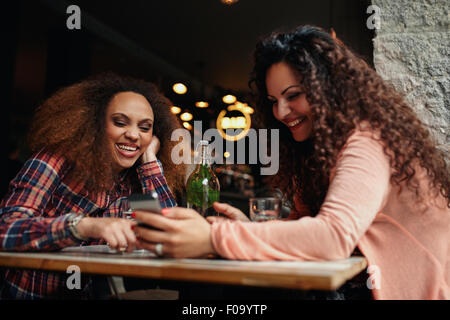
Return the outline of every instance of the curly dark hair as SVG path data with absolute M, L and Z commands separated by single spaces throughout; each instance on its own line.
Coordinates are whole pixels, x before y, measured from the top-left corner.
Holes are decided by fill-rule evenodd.
M 109 72 L 100 74 L 70 86 L 60 89 L 38 107 L 35 113 L 28 139 L 31 152 L 35 152 L 44 149 L 64 156 L 71 166 L 69 175 L 83 184 L 89 192 L 109 191 L 118 181 L 119 177 L 113 173 L 112 158 L 104 142 L 106 137 L 106 110 L 113 97 L 118 93 L 130 91 L 140 94 L 145 97 L 152 107 L 154 115 L 154 121 L 153 134 L 160 139 L 160 150 L 157 156 L 163 165 L 165 175 L 173 192 L 180 192 L 183 187 L 185 168 L 182 164 L 177 166 L 171 161 L 171 151 L 176 142 L 171 141 L 171 132 L 181 126 L 177 118 L 170 111 L 171 102 L 161 94 L 154 84 L 141 80 L 129 77 L 125 77 Z M 135 173 L 129 177 L 136 191 L 140 189 L 135 170 L 129 170 Z
M 355 54 L 340 41 L 318 27 L 310 26 L 301 26 L 291 31 L 274 33 L 258 42 L 254 54 L 254 66 L 249 84 L 252 89 L 256 89 L 257 103 L 265 126 L 280 129 L 280 172 L 268 181 L 274 187 L 278 187 L 286 193 L 289 200 L 297 193 L 310 210 L 312 215 L 317 214 L 328 190 L 331 169 L 336 165 L 337 156 L 354 129 L 363 121 L 367 121 L 372 129 L 379 132 L 384 145 L 384 152 L 389 158 L 393 171 L 390 182 L 399 185 L 404 180 L 420 199 L 420 192 L 418 184 L 411 181 L 415 174 L 415 165 L 418 164 L 425 169 L 430 179 L 430 187 L 445 198 L 450 207 L 450 177 L 443 151 L 438 149 L 428 130 L 402 96 L 390 86 L 362 59 Z M 270 66 L 283 61 L 297 74 L 299 83 L 306 90 L 306 99 L 310 105 L 313 118 L 313 125 L 311 138 L 303 142 L 294 141 L 288 128 L 273 117 L 271 105 L 267 98 L 266 73 Z

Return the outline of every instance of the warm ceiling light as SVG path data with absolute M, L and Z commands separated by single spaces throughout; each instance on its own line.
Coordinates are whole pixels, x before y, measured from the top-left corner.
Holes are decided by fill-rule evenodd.
M 246 107 L 243 107 L 243 112 L 248 114 L 252 114 L 254 113 L 254 109 L 248 106 L 244 106 Z
M 186 129 L 191 130 L 192 129 L 192 125 L 191 124 L 187 122 L 183 122 L 183 125 Z
M 244 113 L 249 114 L 253 114 L 255 110 L 246 103 L 243 103 L 239 101 L 236 101 L 235 103 L 227 107 L 227 110 L 231 111 L 232 110 L 238 110 Z
M 230 152 L 226 151 L 225 153 L 224 151 L 224 156 L 225 158 L 229 158 L 230 156 Z
M 232 95 L 228 94 L 230 95 L 225 95 L 222 99 L 224 103 L 231 104 L 235 102 L 236 102 L 236 97 L 233 95 Z
M 189 121 L 192 120 L 193 116 L 192 114 L 188 112 L 185 112 L 180 115 L 181 120 L 185 121 Z
M 239 1 L 240 0 L 221 0 L 221 2 L 227 5 L 231 5 Z
M 185 94 L 187 91 L 187 87 L 182 83 L 175 83 L 172 88 L 175 93 L 180 94 Z
M 171 110 L 171 113 L 176 114 L 177 114 L 181 112 L 181 108 L 180 108 L 176 106 L 172 106 L 170 110 Z
M 209 103 L 204 101 L 199 101 L 195 103 L 195 106 L 199 108 L 207 108 L 209 105 Z

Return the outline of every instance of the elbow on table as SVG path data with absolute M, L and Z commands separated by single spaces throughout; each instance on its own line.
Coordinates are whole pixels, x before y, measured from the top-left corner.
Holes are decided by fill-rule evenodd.
M 323 240 L 322 251 L 323 257 L 327 260 L 340 260 L 349 258 L 353 253 L 358 243 L 359 239 L 359 234 L 355 225 L 346 225 L 337 221 L 324 221 L 323 224 L 327 227 L 323 231 L 325 232 Z M 325 245 L 326 242 L 329 245 Z
M 329 261 L 340 260 L 348 259 L 351 255 L 353 251 L 354 250 L 343 250 L 337 251 L 331 250 L 326 253 L 324 253 L 323 260 Z
M 341 260 L 346 259 L 350 257 L 354 251 L 356 245 L 355 241 L 352 241 L 350 236 L 346 236 L 338 235 L 337 237 L 333 237 L 334 239 L 330 241 L 328 245 L 322 245 L 321 250 L 317 253 L 322 260 Z
M 337 241 L 334 245 L 332 249 L 327 252 L 327 260 L 339 260 L 348 259 L 353 253 L 357 245 L 354 241 L 351 241 L 347 239 L 341 239 L 341 241 Z

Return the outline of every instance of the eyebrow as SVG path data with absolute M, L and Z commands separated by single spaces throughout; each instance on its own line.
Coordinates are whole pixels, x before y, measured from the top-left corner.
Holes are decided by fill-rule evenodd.
M 290 89 L 295 87 L 299 87 L 300 89 L 300 85 L 292 85 L 284 89 L 281 93 L 281 95 L 283 95 Z M 268 94 L 267 96 L 270 97 L 274 97 Z
M 130 118 L 126 115 L 122 113 L 115 113 L 110 116 L 112 117 L 117 116 L 121 116 L 127 119 L 128 121 L 129 119 Z M 142 120 L 138 121 L 141 122 L 149 121 L 153 123 L 153 119 L 151 118 L 147 118 Z
M 281 95 L 284 95 L 286 91 L 287 91 L 291 88 L 296 87 L 300 87 L 300 85 L 294 85 L 290 86 L 285 89 L 281 92 Z

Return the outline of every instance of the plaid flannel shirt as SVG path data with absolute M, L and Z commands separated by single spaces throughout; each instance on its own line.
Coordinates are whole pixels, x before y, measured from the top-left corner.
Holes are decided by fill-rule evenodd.
M 54 251 L 69 246 L 103 244 L 103 240 L 94 239 L 86 241 L 78 238 L 73 234 L 70 227 L 71 219 L 80 214 L 92 217 L 123 217 L 123 212 L 129 209 L 127 198 L 131 193 L 131 186 L 123 178 L 118 188 L 110 193 L 88 194 L 82 186 L 69 180 L 66 174 L 70 168 L 64 158 L 42 151 L 27 161 L 16 177 L 11 181 L 9 192 L 0 203 L 0 251 Z M 0 293 L 3 298 L 12 299 L 39 299 L 53 297 L 64 297 L 68 292 L 65 281 L 67 277 L 65 274 L 31 270 L 7 269 L 0 272 Z M 164 176 L 161 164 L 158 160 L 140 165 L 137 170 L 143 193 L 157 192 L 162 208 L 176 206 L 176 202 Z M 81 296 L 89 296 L 91 288 L 91 281 L 84 278 Z

